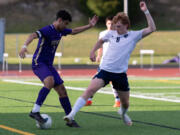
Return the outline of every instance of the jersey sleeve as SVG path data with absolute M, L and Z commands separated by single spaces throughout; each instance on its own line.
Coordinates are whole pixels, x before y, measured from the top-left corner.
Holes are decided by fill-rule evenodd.
M 142 39 L 142 36 L 143 30 L 138 30 L 140 31 L 133 31 L 134 37 L 135 42 L 137 42 Z
M 72 29 L 64 29 L 62 33 L 63 36 L 65 36 L 72 33 Z
M 99 34 L 99 38 L 100 40 L 103 36 L 104 35 L 103 32 L 100 32 Z
M 38 38 L 47 37 L 49 32 L 49 27 L 44 27 L 42 28 L 37 31 L 36 30 L 36 34 L 38 35 Z
M 107 33 L 103 35 L 100 37 L 99 38 L 105 42 L 108 42 L 110 37 L 111 37 L 111 32 L 107 32 Z

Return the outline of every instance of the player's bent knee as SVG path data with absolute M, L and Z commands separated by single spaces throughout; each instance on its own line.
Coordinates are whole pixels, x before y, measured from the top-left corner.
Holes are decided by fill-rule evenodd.
M 45 79 L 44 79 L 43 83 L 44 81 L 44 86 L 49 89 L 53 88 L 54 86 L 54 81 L 53 77 L 48 77 Z
M 49 90 L 52 89 L 54 84 L 44 84 L 44 87 L 48 88 Z

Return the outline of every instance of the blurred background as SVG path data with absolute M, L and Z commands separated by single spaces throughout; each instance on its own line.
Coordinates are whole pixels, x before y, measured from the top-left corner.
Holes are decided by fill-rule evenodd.
M 98 24 L 92 29 L 82 33 L 75 36 L 68 36 L 63 38 L 57 51 L 58 52 L 62 53 L 61 62 L 62 65 L 75 64 L 85 64 L 90 65 L 99 63 L 94 63 L 90 62 L 89 58 L 89 52 L 96 42 L 98 37 L 99 32 L 106 29 L 105 24 L 105 18 L 110 15 L 114 15 L 118 12 L 122 12 L 123 10 L 124 0 L 0 0 L 0 18 L 5 18 L 5 53 L 8 53 L 8 64 L 19 64 L 18 53 L 25 41 L 28 35 L 29 34 L 43 27 L 52 23 L 55 18 L 56 12 L 60 9 L 65 9 L 69 11 L 72 15 L 73 21 L 69 26 L 71 28 L 87 24 L 88 22 L 88 18 L 96 14 L 100 17 Z M 161 65 L 165 66 L 169 65 L 178 66 L 179 59 L 178 55 L 180 52 L 180 20 L 179 16 L 180 12 L 180 0 L 146 0 L 149 9 L 154 19 L 157 26 L 157 32 L 156 32 L 139 42 L 136 48 L 132 54 L 129 65 L 133 65 L 138 66 L 142 63 L 142 59 L 140 57 L 140 50 L 153 50 L 153 54 L 149 53 L 145 53 L 143 57 L 143 64 L 148 65 L 152 64 L 152 58 L 149 56 L 153 55 L 153 65 Z M 132 26 L 130 30 L 138 30 L 143 28 L 147 26 L 145 15 L 140 11 L 139 4 L 140 0 L 129 0 L 128 11 Z M 37 39 L 28 47 L 29 54 L 33 54 L 37 44 Z M 22 62 L 25 64 L 31 64 L 31 58 L 27 58 Z M 55 64 L 58 64 L 58 56 L 55 60 Z M 176 57 L 178 60 L 173 61 Z

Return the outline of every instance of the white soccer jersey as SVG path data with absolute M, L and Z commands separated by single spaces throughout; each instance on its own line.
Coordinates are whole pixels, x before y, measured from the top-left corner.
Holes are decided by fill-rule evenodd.
M 109 72 L 118 73 L 122 73 L 127 71 L 128 67 L 128 62 L 131 54 L 135 47 L 137 42 L 142 39 L 142 34 L 143 30 L 137 31 L 129 31 L 127 34 L 121 35 L 118 34 L 117 31 L 111 31 L 108 31 L 105 35 L 101 37 L 102 40 L 109 43 L 107 47 L 107 51 L 106 52 L 101 60 L 100 65 L 100 69 L 102 69 Z

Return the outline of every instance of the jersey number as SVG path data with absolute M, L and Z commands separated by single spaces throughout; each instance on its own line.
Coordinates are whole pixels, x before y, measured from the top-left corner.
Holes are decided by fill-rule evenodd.
M 116 40 L 116 42 L 119 42 L 120 41 L 120 37 L 117 37 Z

